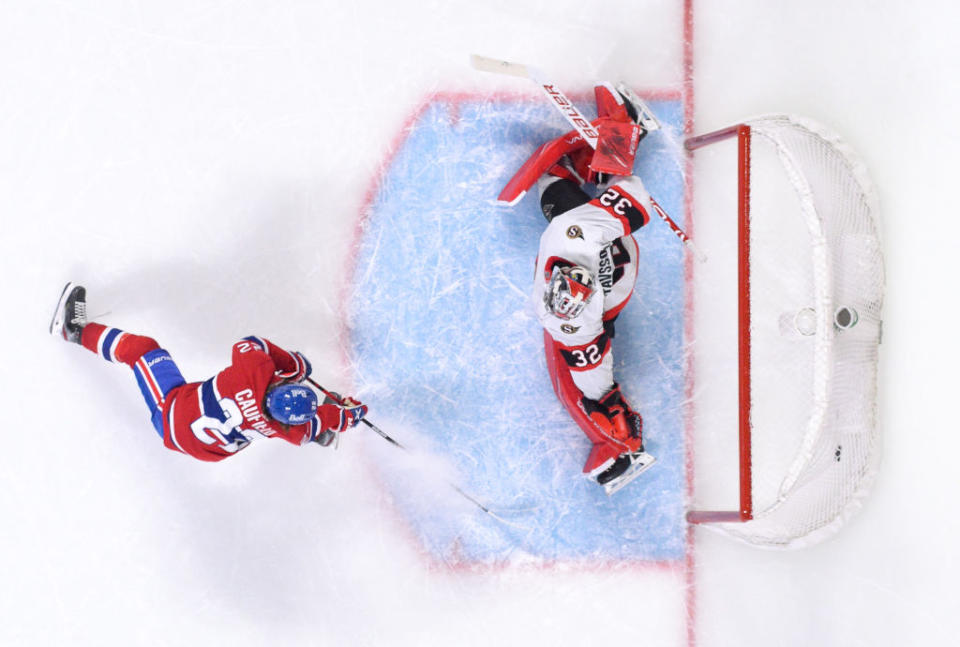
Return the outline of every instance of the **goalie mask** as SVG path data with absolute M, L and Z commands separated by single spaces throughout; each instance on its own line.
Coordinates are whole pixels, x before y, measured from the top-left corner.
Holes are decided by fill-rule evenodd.
M 575 265 L 566 267 L 554 267 L 547 288 L 544 294 L 544 304 L 547 311 L 561 319 L 572 319 L 579 315 L 590 300 L 594 293 L 594 280 L 590 272 L 584 267 Z
M 271 389 L 266 395 L 266 408 L 269 416 L 278 422 L 288 425 L 298 425 L 309 421 L 316 415 L 318 404 L 318 397 L 313 390 L 300 384 L 282 384 Z

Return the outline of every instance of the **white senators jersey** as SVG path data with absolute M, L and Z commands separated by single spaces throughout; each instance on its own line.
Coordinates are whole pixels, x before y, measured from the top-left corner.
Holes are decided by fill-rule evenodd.
M 614 386 L 609 336 L 604 323 L 612 321 L 627 303 L 632 293 L 637 273 L 637 245 L 631 233 L 649 222 L 651 213 L 660 208 L 648 193 L 638 177 L 622 177 L 593 200 L 555 216 L 541 236 L 532 299 L 539 321 L 553 339 L 561 345 L 560 351 L 578 388 L 590 399 L 599 399 Z M 553 269 L 557 266 L 579 265 L 588 269 L 594 277 L 596 288 L 592 297 L 579 315 L 569 319 L 558 318 L 545 308 L 544 299 Z

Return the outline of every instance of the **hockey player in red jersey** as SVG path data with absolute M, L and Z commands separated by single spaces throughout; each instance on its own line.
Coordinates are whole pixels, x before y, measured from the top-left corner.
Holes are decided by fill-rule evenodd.
M 187 383 L 169 353 L 152 338 L 133 334 L 86 320 L 85 288 L 68 282 L 62 293 L 49 331 L 78 344 L 111 362 L 126 364 L 132 369 L 151 415 L 153 426 L 168 448 L 204 461 L 220 461 L 247 447 L 257 437 L 278 437 L 297 446 L 315 442 L 327 447 L 336 434 L 354 426 L 366 415 L 367 407 L 349 398 L 336 402 L 319 403 L 317 394 L 302 382 L 310 375 L 311 365 L 301 353 L 287 351 L 260 337 L 248 337 L 234 344 L 231 365 L 204 382 Z
M 595 87 L 599 116 L 596 123 L 601 137 L 596 150 L 569 142 L 574 133 L 542 146 L 510 182 L 512 194 L 500 200 L 510 202 L 533 181 L 520 175 L 533 169 L 548 168 L 537 182 L 542 212 L 549 223 L 540 240 L 532 298 L 539 321 L 543 327 L 547 363 L 556 395 L 593 444 L 583 470 L 610 494 L 625 486 L 656 460 L 644 451 L 642 418 L 625 399 L 614 377 L 611 347 L 615 319 L 630 299 L 636 278 L 638 247 L 631 234 L 649 222 L 651 215 L 660 209 L 638 177 L 608 174 L 613 159 L 615 168 L 632 168 L 637 143 L 645 136 L 648 110 L 630 91 L 605 84 Z M 598 186 L 596 198 L 585 193 L 587 185 Z M 542 157 L 553 151 L 554 159 Z

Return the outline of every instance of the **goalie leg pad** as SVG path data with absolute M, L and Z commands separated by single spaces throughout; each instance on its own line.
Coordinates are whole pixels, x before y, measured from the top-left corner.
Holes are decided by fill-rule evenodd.
M 621 414 L 622 421 L 617 424 L 609 413 L 601 413 L 601 408 L 613 403 L 625 404 L 617 387 L 600 402 L 584 398 L 582 392 L 576 387 L 569 370 L 559 351 L 558 345 L 548 333 L 544 330 L 544 343 L 547 366 L 556 395 L 571 417 L 593 444 L 591 451 L 584 466 L 583 471 L 594 476 L 610 467 L 619 455 L 625 452 L 642 451 L 642 419 L 633 411 L 637 418 L 632 421 Z M 592 407 L 596 416 L 590 414 L 584 406 L 591 406 L 592 402 L 599 406 Z
M 537 148 L 510 180 L 498 196 L 498 201 L 502 204 L 513 205 L 520 201 L 526 193 L 537 181 L 541 177 L 565 155 L 588 145 L 576 131 L 572 131 L 564 135 L 544 144 Z
M 617 458 L 623 451 L 623 449 L 613 444 L 604 442 L 593 443 L 592 448 L 584 465 L 583 470 L 591 479 L 596 480 L 598 475 L 609 469 L 614 463 Z

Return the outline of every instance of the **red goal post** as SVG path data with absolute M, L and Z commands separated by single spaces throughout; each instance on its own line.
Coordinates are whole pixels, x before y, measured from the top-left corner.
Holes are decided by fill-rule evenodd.
M 684 146 L 689 152 L 734 137 L 737 143 L 737 309 L 739 502 L 736 510 L 690 510 L 686 518 L 756 545 L 781 548 L 807 545 L 831 534 L 858 508 L 876 473 L 880 448 L 877 409 L 877 369 L 884 284 L 884 272 L 874 192 L 863 166 L 851 149 L 834 134 L 810 120 L 788 115 L 770 115 L 747 120 L 728 128 L 688 138 Z

